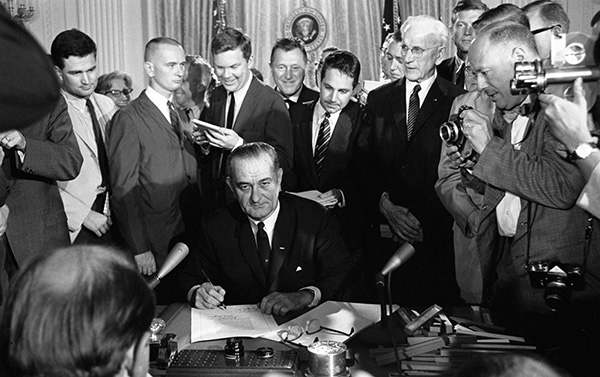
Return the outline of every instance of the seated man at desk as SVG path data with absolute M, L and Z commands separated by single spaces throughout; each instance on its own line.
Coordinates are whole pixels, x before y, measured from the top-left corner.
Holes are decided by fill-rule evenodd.
M 198 250 L 192 250 L 186 271 L 181 278 L 182 285 L 192 306 L 201 309 L 209 309 L 226 304 L 259 304 L 261 311 L 267 314 L 282 315 L 337 298 L 350 267 L 350 256 L 338 231 L 338 225 L 324 207 L 312 201 L 280 192 L 283 174 L 275 149 L 266 143 L 257 142 L 243 145 L 233 150 L 227 161 L 227 183 L 233 192 L 236 202 L 210 215 L 203 223 L 203 233 Z

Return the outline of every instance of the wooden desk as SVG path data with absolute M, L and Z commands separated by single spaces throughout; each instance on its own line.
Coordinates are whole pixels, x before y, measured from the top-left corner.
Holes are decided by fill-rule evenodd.
M 157 309 L 157 316 L 165 320 L 166 325 L 165 333 L 173 333 L 177 335 L 176 339 L 178 344 L 178 349 L 196 349 L 223 350 L 225 343 L 225 339 L 192 343 L 190 341 L 191 325 L 191 310 L 189 305 L 185 304 L 173 304 L 167 307 L 160 305 Z M 381 367 L 377 365 L 375 359 L 369 357 L 369 347 L 359 341 L 358 338 L 354 338 L 347 344 L 356 359 L 355 365 L 350 367 L 351 372 L 353 377 L 382 376 L 386 376 L 395 369 L 394 365 L 385 366 Z M 283 343 L 260 338 L 243 338 L 245 350 L 254 350 L 260 347 L 271 347 L 275 350 L 283 350 L 298 349 L 296 347 Z M 304 371 L 307 366 L 307 351 L 304 349 L 300 349 L 300 365 L 299 372 Z M 165 375 L 165 370 L 151 369 L 150 372 L 153 376 L 161 376 Z

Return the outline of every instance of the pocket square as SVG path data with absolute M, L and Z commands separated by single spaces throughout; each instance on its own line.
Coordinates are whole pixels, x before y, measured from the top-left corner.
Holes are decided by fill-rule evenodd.
M 297 272 L 301 271 L 302 269 L 302 267 L 301 266 L 297 266 L 296 271 Z

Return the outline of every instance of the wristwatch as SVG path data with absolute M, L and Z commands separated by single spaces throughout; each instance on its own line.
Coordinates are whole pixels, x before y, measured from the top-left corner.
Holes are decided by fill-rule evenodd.
M 598 151 L 598 147 L 595 143 L 591 142 L 583 143 L 578 145 L 578 147 L 567 155 L 567 161 L 572 162 L 582 159 L 586 158 L 593 153 Z

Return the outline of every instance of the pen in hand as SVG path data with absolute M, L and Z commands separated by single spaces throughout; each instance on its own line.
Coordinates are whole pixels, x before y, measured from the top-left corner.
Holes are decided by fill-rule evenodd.
M 205 269 L 201 269 L 201 271 L 204 276 L 206 280 L 210 285 L 213 289 L 215 289 L 213 284 L 212 282 L 204 270 Z M 223 310 L 225 310 L 227 309 L 224 303 L 222 301 L 217 307 Z

